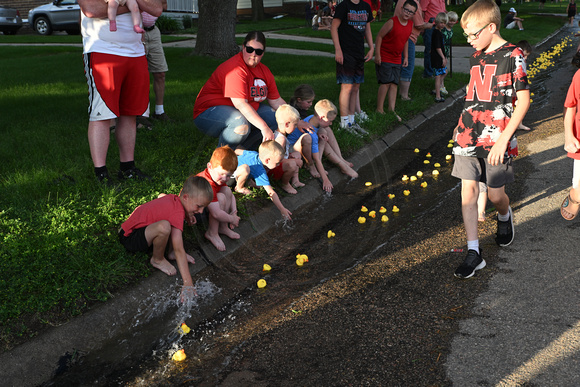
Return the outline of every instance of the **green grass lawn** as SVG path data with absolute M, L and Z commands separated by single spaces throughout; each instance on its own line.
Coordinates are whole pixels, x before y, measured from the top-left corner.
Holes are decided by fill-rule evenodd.
M 152 270 L 145 255 L 128 255 L 117 241 L 117 229 L 135 207 L 154 198 L 160 193 L 177 193 L 186 177 L 203 169 L 217 143 L 216 139 L 201 135 L 193 125 L 192 110 L 197 93 L 221 60 L 192 56 L 192 49 L 176 48 L 165 49 L 170 70 L 167 74 L 165 108 L 173 122 L 156 124 L 152 131 L 140 130 L 137 137 L 136 164 L 155 179 L 150 182 L 128 182 L 112 189 L 96 184 L 87 141 L 87 86 L 83 71 L 82 48 L 74 46 L 0 46 L 0 99 L 3 140 L 0 144 L 0 239 L 0 306 L 0 339 L 4 350 L 49 326 L 61 323 L 72 316 L 82 313 L 93 304 L 108 299 L 112 292 L 147 276 Z M 281 95 L 288 101 L 297 84 L 308 83 L 314 87 L 318 99 L 327 98 L 337 104 L 339 88 L 336 84 L 334 58 L 304 57 L 267 53 L 262 60 L 274 73 Z M 372 135 L 361 140 L 342 131 L 336 134 L 346 156 L 398 126 L 393 115 L 374 115 L 377 88 L 373 62 L 366 65 L 366 79 L 361 91 L 361 106 L 372 116 L 367 128 Z M 422 68 L 417 66 L 411 88 L 412 102 L 397 102 L 397 113 L 405 119 L 409 119 L 432 104 L 433 80 L 421 79 Z M 0 43 L 80 42 L 80 36 L 0 36 Z M 275 46 L 332 50 L 332 46 L 317 45 L 277 40 L 268 43 Z M 200 229 L 188 228 L 184 234 L 186 248 L 192 250 L 199 246 Z M 457 90 L 467 82 L 467 75 L 455 73 L 445 81 L 448 91 Z M 112 172 L 118 168 L 118 150 L 112 135 L 107 164 Z M 526 37 L 533 36 L 536 27 L 546 36 L 554 30 L 547 31 L 543 29 L 551 18 L 527 24 Z M 241 25 L 247 30 L 262 28 L 262 24 Z M 274 28 L 283 18 L 268 22 L 268 28 Z M 240 210 L 244 214 L 244 201 L 240 200 Z M 304 28 L 297 31 L 322 33 Z M 380 23 L 373 23 L 373 30 L 380 27 Z

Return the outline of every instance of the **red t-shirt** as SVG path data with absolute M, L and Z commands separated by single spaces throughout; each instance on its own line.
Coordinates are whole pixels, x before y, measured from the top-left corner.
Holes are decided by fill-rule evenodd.
M 575 74 L 573 78 L 572 82 L 569 88 L 564 105 L 565 108 L 569 108 L 578 107 L 578 103 L 580 99 L 580 69 Z M 573 124 L 573 133 L 576 139 L 580 140 L 580 134 L 577 129 L 580 128 L 580 113 L 577 109 L 574 119 Z M 580 160 L 580 152 L 574 153 L 568 153 L 568 157 L 578 160 Z
M 381 62 L 396 64 L 401 64 L 401 58 L 404 47 L 411 34 L 413 24 L 412 20 L 408 20 L 406 25 L 402 25 L 398 17 L 393 17 L 393 26 L 390 32 L 383 37 L 380 48 Z
M 136 229 L 142 228 L 162 220 L 168 220 L 171 226 L 183 231 L 183 227 L 185 219 L 185 210 L 178 195 L 171 194 L 162 197 L 143 204 L 136 208 L 126 221 L 121 226 L 124 231 L 124 235 L 128 236 Z
M 210 174 L 208 169 L 207 168 L 202 172 L 201 172 L 196 175 L 205 178 L 210 184 L 212 188 L 213 192 L 213 197 L 212 202 L 218 202 L 217 193 L 221 190 L 221 186 L 216 183 L 212 178 Z
M 247 66 L 243 59 L 242 53 L 239 53 L 218 66 L 217 68 L 199 92 L 194 105 L 194 119 L 204 111 L 211 107 L 224 105 L 227 106 L 234 106 L 230 98 L 239 98 L 246 99 L 256 111 L 260 103 L 267 99 L 275 100 L 280 97 L 273 74 L 266 66 L 260 63 L 255 67 L 251 68 Z

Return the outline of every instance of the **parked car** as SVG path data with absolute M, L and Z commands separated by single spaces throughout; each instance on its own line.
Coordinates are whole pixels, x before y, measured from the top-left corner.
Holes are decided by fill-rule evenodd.
M 54 31 L 65 31 L 69 34 L 76 34 L 80 33 L 80 7 L 76 0 L 55 0 L 54 2 L 37 7 L 29 11 L 28 20 L 33 30 L 42 35 L 49 35 Z
M 13 8 L 4 7 L 0 5 L 0 31 L 7 35 L 11 35 L 15 34 L 22 26 L 22 20 L 19 11 Z

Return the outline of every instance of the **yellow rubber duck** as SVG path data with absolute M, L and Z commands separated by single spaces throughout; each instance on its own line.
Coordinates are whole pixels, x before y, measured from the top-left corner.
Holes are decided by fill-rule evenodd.
M 329 239 L 335 236 L 335 233 L 331 230 L 330 229 L 327 233 L 327 236 Z
M 364 224 L 366 222 L 366 218 L 364 217 L 360 217 L 359 216 L 358 221 L 360 224 Z
M 381 206 L 379 210 L 380 213 L 386 213 L 387 209 L 383 206 Z
M 428 164 L 431 162 L 428 160 L 424 160 L 423 162 L 424 164 Z
M 414 151 L 415 153 L 419 153 L 421 151 L 417 148 L 415 148 Z
M 172 358 L 175 362 L 176 361 L 180 362 L 186 359 L 186 355 L 183 349 L 181 349 L 179 350 L 173 354 Z
M 454 144 L 453 146 L 453 143 L 450 143 L 446 146 L 449 148 L 453 148 Z
M 428 184 L 427 183 L 427 182 L 422 182 L 421 185 L 421 187 L 425 188 L 425 186 L 426 188 Z
M 267 264 L 264 264 L 263 267 L 263 272 L 267 272 L 271 271 L 271 266 Z
M 435 163 L 434 166 L 435 168 L 439 168 L 441 166 L 440 163 Z
M 410 179 L 410 181 L 416 181 L 417 179 L 417 177 L 415 176 L 411 176 Z
M 180 333 L 183 335 L 188 334 L 190 332 L 190 328 L 184 323 L 182 323 L 179 329 Z
M 417 171 L 416 175 L 418 176 L 416 177 L 422 177 L 423 176 L 423 172 L 421 171 Z
M 393 206 L 392 211 L 394 213 L 398 213 L 400 211 L 398 207 L 397 206 Z
M 429 153 L 427 153 L 426 156 L 427 158 L 431 158 L 433 156 Z
M 403 181 L 408 181 L 409 179 L 410 178 L 406 175 L 403 175 L 402 180 Z
M 368 212 L 368 208 L 364 206 L 361 207 L 361 212 Z
M 367 182 L 366 181 L 365 186 L 371 186 L 372 184 L 372 182 Z
M 375 218 L 376 216 L 376 211 L 370 211 L 369 214 L 370 217 Z
M 437 176 L 439 175 L 439 171 L 437 170 L 433 170 L 432 173 L 433 176 Z
M 385 215 L 384 214 L 381 218 L 382 223 L 383 222 L 386 222 L 390 219 Z
M 300 267 L 303 266 L 304 262 L 302 258 L 300 257 L 296 259 L 296 265 Z
M 303 262 L 307 263 L 305 262 L 309 262 L 309 259 L 307 255 L 303 254 L 301 254 L 300 257 L 303 261 Z
M 410 194 L 410 190 L 404 190 L 403 193 L 405 196 L 409 196 Z
M 265 280 L 263 279 L 261 279 L 257 281 L 257 287 L 261 289 L 265 287 L 266 287 L 267 284 Z
M 453 141 L 455 140 L 451 139 L 450 138 L 449 143 L 453 143 L 452 144 L 455 142 Z
M 451 160 L 452 156 L 450 155 L 446 155 L 446 160 Z
M 395 198 L 395 194 L 388 194 L 388 198 L 390 199 L 394 199 Z

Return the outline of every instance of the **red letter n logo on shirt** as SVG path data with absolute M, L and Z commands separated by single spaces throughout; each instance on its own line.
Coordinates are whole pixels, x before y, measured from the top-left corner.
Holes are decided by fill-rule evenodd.
M 480 70 L 482 66 L 473 66 L 470 71 L 470 81 L 467 92 L 466 99 L 468 101 L 473 101 L 476 93 L 479 101 L 484 102 L 491 102 L 492 94 L 491 85 L 497 69 L 497 65 L 484 65 L 483 77 Z

